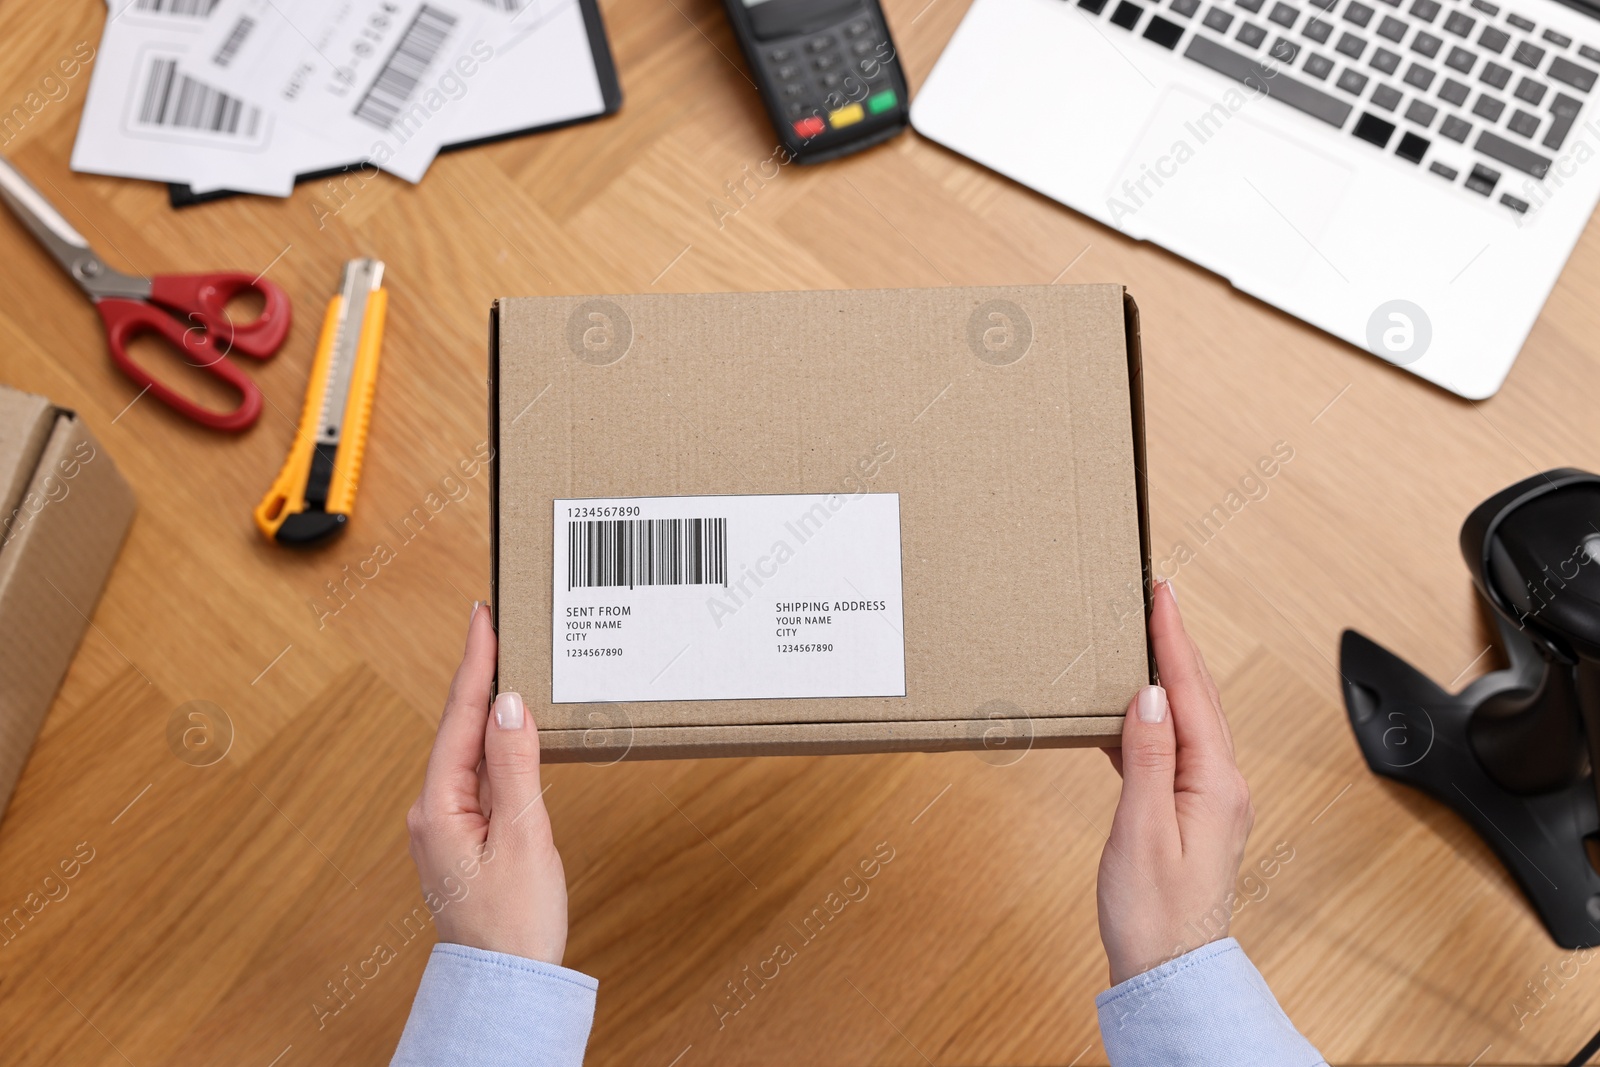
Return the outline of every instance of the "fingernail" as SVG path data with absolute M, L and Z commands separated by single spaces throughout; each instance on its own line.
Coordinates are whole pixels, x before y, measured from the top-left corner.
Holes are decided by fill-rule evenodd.
M 523 701 L 519 694 L 514 692 L 503 692 L 496 697 L 493 707 L 494 715 L 498 727 L 507 730 L 514 730 L 523 728 L 525 710 Z
M 1178 600 L 1175 585 L 1170 578 L 1168 579 L 1161 579 L 1160 584 L 1164 585 L 1171 596 L 1175 604 Z
M 1147 686 L 1139 691 L 1136 700 L 1136 709 L 1139 719 L 1143 722 L 1151 724 L 1161 723 L 1165 719 L 1168 709 L 1167 695 L 1161 686 Z
M 479 609 L 484 603 L 480 600 L 474 600 L 469 616 L 469 624 L 474 620 Z

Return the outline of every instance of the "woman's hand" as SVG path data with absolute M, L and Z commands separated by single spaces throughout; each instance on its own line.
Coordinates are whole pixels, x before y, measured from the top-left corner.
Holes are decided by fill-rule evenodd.
M 497 640 L 485 606 L 474 603 L 463 659 L 453 680 L 419 798 L 407 814 L 411 853 L 419 871 L 424 897 L 443 941 L 560 965 L 567 934 L 567 897 L 564 873 L 541 794 L 538 733 L 518 694 L 499 693 L 491 710 L 489 700 L 497 659 Z
M 1162 685 L 1141 689 L 1126 711 L 1121 748 L 1107 751 L 1123 780 L 1121 796 L 1100 865 L 1097 885 L 1099 926 L 1114 985 L 1212 941 L 1226 937 L 1236 898 L 1235 882 L 1254 815 L 1246 785 L 1236 766 L 1231 735 L 1213 682 L 1197 648 L 1184 630 L 1170 582 L 1157 584 L 1149 630 Z

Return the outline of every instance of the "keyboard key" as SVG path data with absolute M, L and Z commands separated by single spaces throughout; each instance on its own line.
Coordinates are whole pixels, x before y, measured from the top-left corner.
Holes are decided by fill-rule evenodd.
M 1172 0 L 1170 8 L 1173 12 L 1185 18 L 1192 17 L 1199 8 L 1200 4 L 1199 0 Z
M 1307 57 L 1302 69 L 1304 73 L 1318 80 L 1325 80 L 1335 67 L 1334 62 L 1321 55 L 1313 54 Z
M 1302 34 L 1317 43 L 1326 43 L 1333 29 L 1333 24 L 1314 18 L 1309 20 L 1302 29 Z
M 1578 48 L 1579 55 L 1583 58 L 1600 64 L 1600 50 L 1587 45 L 1583 45 Z
M 1495 185 L 1501 176 L 1499 172 L 1480 164 L 1475 164 L 1464 184 L 1467 188 L 1486 197 L 1491 194 Z
M 1469 87 L 1453 79 L 1447 79 L 1437 92 L 1440 98 L 1453 105 L 1459 107 L 1464 104 L 1470 93 Z
M 1365 40 L 1351 33 L 1344 32 L 1335 47 L 1337 51 L 1353 59 L 1359 59 L 1366 46 Z
M 1527 32 L 1532 32 L 1535 28 L 1534 22 L 1524 17 L 1514 14 L 1507 13 L 1507 22 L 1514 27 Z
M 1268 17 L 1271 21 L 1286 28 L 1292 28 L 1298 19 L 1299 11 L 1287 3 L 1277 2 Z
M 1338 88 L 1353 95 L 1359 96 L 1363 91 L 1368 81 L 1366 76 L 1348 68 L 1341 73 L 1336 82 Z
M 1442 39 L 1426 32 L 1418 31 L 1411 43 L 1411 50 L 1429 58 L 1434 58 L 1443 43 Z
M 1358 0 L 1351 0 L 1343 15 L 1344 19 L 1359 27 L 1365 27 L 1374 13 L 1374 9 Z
M 1512 132 L 1527 139 L 1531 139 L 1538 128 L 1540 119 L 1536 116 L 1525 111 L 1518 109 L 1508 121 L 1507 128 Z
M 1529 174 L 1537 179 L 1544 179 L 1552 160 L 1510 141 L 1489 130 L 1481 130 L 1473 147 L 1480 153 Z
M 1420 100 L 1414 100 L 1408 105 L 1405 115 L 1407 119 L 1425 128 L 1431 125 L 1438 112 L 1436 108 Z
M 1479 37 L 1479 45 L 1495 55 L 1501 54 L 1510 40 L 1509 34 L 1492 26 L 1485 26 Z
M 1394 111 L 1404 95 L 1398 90 L 1388 85 L 1379 84 L 1374 90 L 1370 100 L 1373 105 L 1387 111 Z
M 1553 120 L 1541 144 L 1545 147 L 1556 151 L 1560 150 L 1578 115 L 1581 105 L 1577 99 L 1558 93 L 1549 105 Z
M 1263 0 L 1235 0 L 1236 5 L 1252 13 L 1258 13 L 1263 5 Z
M 1558 55 L 1552 62 L 1547 74 L 1553 79 L 1565 83 L 1585 92 L 1593 88 L 1597 77 L 1596 72 Z
M 1414 0 L 1410 10 L 1412 15 L 1420 19 L 1424 22 L 1431 23 L 1440 11 L 1440 4 L 1432 0 Z
M 1353 135 L 1383 149 L 1397 128 L 1394 124 L 1368 113 L 1363 113 L 1352 130 Z
M 1508 83 L 1512 73 L 1510 69 L 1502 66 L 1491 61 L 1486 63 L 1479 75 L 1480 81 L 1502 90 Z
M 1458 175 L 1456 170 L 1440 162 L 1436 161 L 1431 163 L 1429 168 L 1430 172 L 1444 178 L 1447 181 L 1453 182 Z
M 1453 45 L 1445 61 L 1446 65 L 1455 70 L 1464 74 L 1469 73 L 1476 61 L 1475 54 L 1466 49 Z
M 1104 8 L 1107 0 L 1078 0 L 1078 6 L 1092 14 L 1098 16 Z
M 1572 43 L 1571 38 L 1565 36 L 1552 29 L 1545 29 L 1541 35 L 1544 40 L 1561 48 L 1569 47 Z
M 1369 65 L 1385 74 L 1392 75 L 1398 68 L 1402 58 L 1395 53 L 1382 48 L 1377 48 L 1369 60 Z
M 1491 122 L 1496 122 L 1504 110 L 1505 104 L 1496 98 L 1481 93 L 1474 104 L 1472 110 L 1474 114 Z
M 1236 39 L 1251 49 L 1257 48 L 1265 41 L 1267 34 L 1263 28 L 1249 23 L 1242 23 L 1236 35 Z
M 1443 24 L 1445 30 L 1457 36 L 1464 38 L 1469 36 L 1476 24 L 1476 20 L 1460 11 L 1452 11 L 1446 18 Z
M 1408 27 L 1406 23 L 1391 16 L 1385 15 L 1381 20 L 1376 30 L 1378 35 L 1394 42 L 1400 41 L 1406 34 Z
M 1208 28 L 1219 33 L 1226 33 L 1233 20 L 1233 15 L 1217 7 L 1212 7 L 1207 12 L 1202 23 Z
M 833 38 L 827 35 L 823 35 L 814 38 L 807 42 L 806 47 L 810 52 L 815 53 L 825 52 L 833 46 L 834 42 Z
M 1112 24 L 1131 31 L 1138 22 L 1143 13 L 1143 8 L 1126 0 L 1120 0 L 1110 19 Z
M 1545 50 L 1529 42 L 1522 41 L 1517 44 L 1511 57 L 1513 61 L 1531 68 L 1537 68 L 1544 57 Z
M 1336 127 L 1342 127 L 1354 108 L 1349 104 L 1280 70 L 1269 72 L 1257 61 L 1202 36 L 1193 36 L 1182 55 L 1216 72 L 1257 89 L 1264 88 L 1267 94 L 1275 99 Z
M 1430 141 L 1413 132 L 1408 131 L 1403 135 L 1394 154 L 1414 164 L 1420 164 L 1430 145 Z
M 1498 15 L 1499 11 L 1499 7 L 1487 1 L 1489 0 L 1471 0 L 1471 6 L 1475 9 L 1491 17 Z
M 1412 63 L 1408 68 L 1404 76 L 1404 82 L 1424 91 L 1430 87 L 1435 77 L 1435 71 L 1416 63 Z
M 1337 0 L 1307 0 L 1312 6 L 1325 11 L 1330 11 L 1337 5 Z
M 1440 135 L 1455 141 L 1464 143 L 1472 128 L 1471 124 L 1457 116 L 1451 115 L 1445 118 L 1440 128 Z
M 1285 64 L 1292 65 L 1299 54 L 1300 45 L 1280 36 L 1268 51 L 1269 57 Z
M 1547 90 L 1546 86 L 1529 77 L 1522 77 L 1513 94 L 1519 99 L 1537 105 L 1543 98 Z
M 1175 49 L 1184 32 L 1184 27 L 1158 15 L 1153 15 L 1142 36 L 1169 50 Z
M 1520 213 L 1526 213 L 1529 207 L 1527 202 L 1511 195 L 1510 193 L 1503 193 L 1500 199 L 1501 203 Z

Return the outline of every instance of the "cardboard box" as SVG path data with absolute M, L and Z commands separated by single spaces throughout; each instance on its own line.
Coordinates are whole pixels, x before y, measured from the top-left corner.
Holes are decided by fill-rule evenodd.
M 6 806 L 38 733 L 85 630 L 135 511 L 134 496 L 112 461 L 74 413 L 57 408 L 43 398 L 0 386 L 0 609 L 0 775 L 0 817 Z
M 489 438 L 493 441 L 491 531 L 493 600 L 500 641 L 498 688 L 521 692 L 538 725 L 546 760 L 971 749 L 1004 763 L 1033 747 L 1117 744 L 1126 703 L 1153 675 L 1146 640 L 1148 546 L 1137 308 L 1119 285 L 500 299 L 491 312 Z

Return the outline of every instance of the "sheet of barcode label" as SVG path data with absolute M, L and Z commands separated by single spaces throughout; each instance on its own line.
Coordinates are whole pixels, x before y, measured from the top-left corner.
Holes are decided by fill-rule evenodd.
M 553 703 L 905 695 L 899 499 L 897 494 L 857 494 L 561 499 L 552 502 L 552 699 Z
M 268 116 L 294 123 L 333 144 L 348 145 L 352 158 L 367 156 L 383 168 L 415 182 L 443 144 L 454 139 L 453 120 L 468 100 L 484 101 L 484 72 L 496 57 L 495 45 L 509 32 L 511 16 L 502 12 L 499 0 L 283 0 L 216 0 L 180 67 L 201 82 L 262 107 Z

